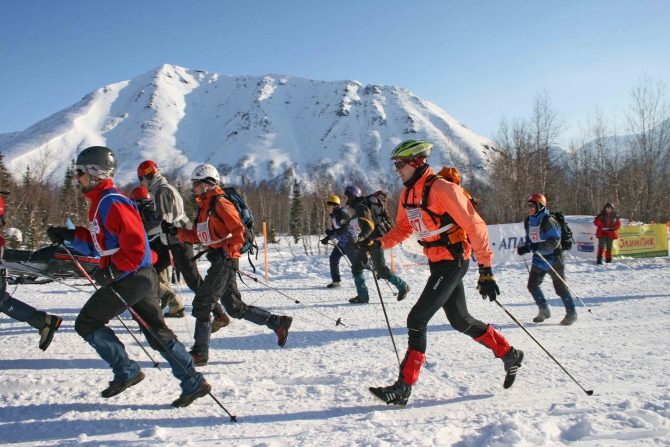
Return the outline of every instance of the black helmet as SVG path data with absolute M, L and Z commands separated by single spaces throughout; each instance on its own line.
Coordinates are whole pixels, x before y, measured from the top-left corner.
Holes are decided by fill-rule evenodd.
M 78 155 L 75 164 L 77 168 L 82 170 L 97 178 L 105 179 L 113 177 L 117 164 L 116 158 L 113 152 L 108 148 L 101 146 L 93 146 L 85 149 Z

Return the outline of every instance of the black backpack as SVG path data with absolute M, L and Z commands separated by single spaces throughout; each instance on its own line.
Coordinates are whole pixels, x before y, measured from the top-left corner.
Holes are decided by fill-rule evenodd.
M 253 229 L 254 221 L 253 216 L 244 199 L 235 188 L 230 187 L 228 188 L 223 188 L 224 194 L 220 194 L 212 197 L 210 201 L 210 206 L 209 211 L 215 215 L 219 220 L 223 221 L 216 211 L 216 204 L 219 198 L 223 197 L 228 200 L 234 205 L 245 228 L 244 233 L 244 244 L 240 250 L 240 254 L 248 253 L 249 262 L 255 272 L 255 267 L 251 261 L 251 255 L 256 254 L 256 260 L 258 256 L 258 247 L 255 241 L 255 234 Z
M 385 191 L 379 190 L 372 194 L 365 197 L 365 202 L 371 212 L 372 218 L 376 227 L 379 231 L 381 235 L 387 234 L 393 227 L 393 223 L 387 209 L 388 203 L 388 195 Z
M 550 212 L 549 215 L 544 217 L 539 225 L 542 227 L 548 217 L 550 216 L 554 217 L 559 224 L 561 229 L 561 239 L 559 247 L 562 251 L 569 251 L 572 247 L 574 243 L 573 234 L 570 228 L 565 220 L 565 216 L 560 212 Z M 529 227 L 529 216 L 524 221 L 524 227 L 527 231 Z

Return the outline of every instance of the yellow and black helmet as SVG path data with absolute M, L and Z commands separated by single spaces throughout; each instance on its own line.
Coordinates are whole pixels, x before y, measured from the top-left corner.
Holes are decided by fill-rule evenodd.
M 332 195 L 327 198 L 327 204 L 334 204 L 339 206 L 341 204 L 340 199 L 337 195 Z
M 422 157 L 428 157 L 431 155 L 433 144 L 423 140 L 408 140 L 401 143 L 394 148 L 391 157 L 392 160 L 401 159 L 414 159 Z

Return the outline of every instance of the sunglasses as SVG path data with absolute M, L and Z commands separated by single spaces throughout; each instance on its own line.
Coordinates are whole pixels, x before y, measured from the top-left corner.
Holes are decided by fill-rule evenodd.
M 527 207 L 530 208 L 535 208 L 538 206 L 534 203 L 530 202 L 528 204 L 527 202 Z
M 195 188 L 201 185 L 202 183 L 202 181 L 198 180 L 192 182 L 192 188 Z
M 394 161 L 394 165 L 396 169 L 401 169 L 412 162 L 412 160 L 410 159 L 406 159 L 404 160 L 398 160 Z
M 76 166 L 76 168 L 74 174 L 76 178 L 80 178 L 81 177 L 87 173 L 84 166 Z

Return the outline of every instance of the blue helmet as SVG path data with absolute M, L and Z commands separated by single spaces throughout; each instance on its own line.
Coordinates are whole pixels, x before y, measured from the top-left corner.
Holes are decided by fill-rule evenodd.
M 360 188 L 354 185 L 350 185 L 345 188 L 345 194 L 349 194 L 354 197 L 360 197 L 362 194 Z

